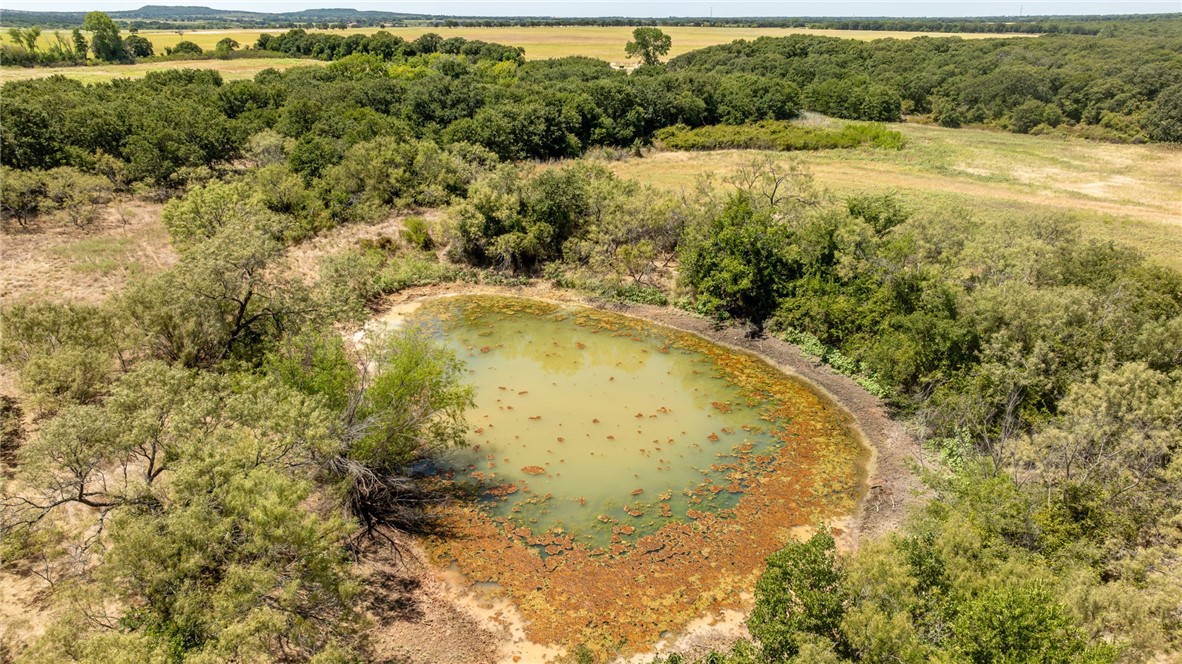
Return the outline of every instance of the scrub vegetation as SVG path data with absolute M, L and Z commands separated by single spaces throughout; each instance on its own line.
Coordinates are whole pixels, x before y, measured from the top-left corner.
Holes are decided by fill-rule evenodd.
M 793 121 L 806 109 L 882 122 L 912 111 L 1021 130 L 1036 102 L 1038 134 L 1066 125 L 1085 137 L 1177 142 L 1177 54 L 1164 37 L 1059 36 L 1001 42 L 944 40 L 869 43 L 812 37 L 737 42 L 625 72 L 588 58 L 525 61 L 515 47 L 459 39 L 319 38 L 297 32 L 274 38 L 283 52 L 322 48 L 326 66 L 261 71 L 253 80 L 225 82 L 217 72 L 179 69 L 94 86 L 58 77 L 5 84 L 1 144 L 4 234 L 86 233 L 133 197 L 157 203 L 175 261 L 134 272 L 112 296 L 85 304 L 44 296 L 4 308 L 0 360 L 13 396 L 0 401 L 6 470 L 0 550 L 6 574 L 44 580 L 49 624 L 3 646 L 21 661 L 354 661 L 372 659 L 373 632 L 358 569 L 371 547 L 404 547 L 408 535 L 449 538 L 448 506 L 465 501 L 421 471 L 434 456 L 466 442 L 471 395 L 458 359 L 415 330 L 353 335 L 390 294 L 424 283 L 545 283 L 611 300 L 675 306 L 791 341 L 880 396 L 940 461 L 921 471 L 933 497 L 896 532 L 839 554 L 827 528 L 768 557 L 744 640 L 707 661 L 1165 662 L 1182 651 L 1182 455 L 1182 274 L 1064 215 L 1018 206 L 1002 216 L 931 203 L 931 198 L 850 183 L 831 190 L 813 175 L 825 158 L 876 163 L 941 155 L 927 135 L 866 123 Z M 662 146 L 683 149 L 744 148 L 723 176 L 675 189 L 621 177 L 612 170 L 658 168 Z M 646 635 L 615 642 L 590 628 L 553 636 L 577 660 L 630 653 Z M 300 271 L 296 258 L 312 244 L 409 213 L 395 231 L 326 251 L 314 270 Z M 800 161 L 769 156 L 767 150 L 803 149 Z M 1167 204 L 1177 198 L 1177 182 L 1156 188 Z M 656 60 L 662 41 L 642 32 Z

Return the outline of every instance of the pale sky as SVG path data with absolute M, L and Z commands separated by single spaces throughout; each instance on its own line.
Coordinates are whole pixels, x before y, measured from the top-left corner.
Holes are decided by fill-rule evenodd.
M 930 0 L 803 0 L 789 1 L 745 0 L 730 1 L 693 0 L 674 2 L 658 0 L 607 1 L 455 0 L 385 2 L 377 0 L 210 0 L 187 0 L 177 3 L 166 3 L 155 0 L 0 0 L 0 9 L 51 11 L 128 10 L 147 4 L 176 4 L 268 12 L 279 12 L 328 7 L 349 7 L 358 9 L 433 14 L 496 16 L 619 16 L 642 17 L 691 16 L 829 16 L 981 16 L 1059 14 L 1113 14 L 1182 12 L 1182 0 Z

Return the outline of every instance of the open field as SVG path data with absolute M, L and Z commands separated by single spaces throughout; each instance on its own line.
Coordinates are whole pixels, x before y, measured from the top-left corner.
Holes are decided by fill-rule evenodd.
M 864 149 L 785 153 L 762 153 L 734 150 L 710 152 L 656 152 L 645 158 L 610 163 L 616 174 L 666 188 L 691 187 L 702 174 L 724 175 L 760 154 L 772 154 L 776 159 L 795 160 L 807 166 L 820 186 L 840 196 L 863 192 L 903 192 L 908 205 L 919 212 L 962 209 L 979 216 L 1002 216 L 1042 209 L 1048 214 L 1072 214 L 1078 218 L 1085 235 L 1131 245 L 1163 264 L 1182 270 L 1182 159 L 1182 150 L 1160 145 L 1124 145 L 966 129 L 952 129 L 910 124 L 891 125 L 910 141 L 903 151 Z
M 99 221 L 83 229 L 48 218 L 36 222 L 27 229 L 7 231 L 0 238 L 0 307 L 22 300 L 49 300 L 93 303 L 101 301 L 120 290 L 133 276 L 154 273 L 174 263 L 176 257 L 160 219 L 161 205 L 133 202 L 124 206 L 124 222 L 112 208 Z
M 269 68 L 284 69 L 294 66 L 327 64 L 319 61 L 296 58 L 244 58 L 229 60 L 196 60 L 147 62 L 128 65 L 102 65 L 79 67 L 0 68 L 0 82 L 34 79 L 59 74 L 88 83 L 108 82 L 117 78 L 141 78 L 149 72 L 177 68 L 210 69 L 219 71 L 226 80 L 251 79 L 259 72 Z
M 525 47 L 526 58 L 539 59 L 579 55 L 626 63 L 624 44 L 631 39 L 631 27 L 593 27 L 429 28 L 422 27 L 390 28 L 386 30 L 410 41 L 429 31 L 448 37 L 462 37 Z M 866 40 L 889 38 L 908 39 L 920 36 L 957 36 L 969 39 L 1028 36 L 1032 35 L 964 33 L 965 34 L 763 28 L 662 27 L 672 37 L 671 57 L 696 49 L 741 39 L 794 34 L 811 34 Z M 301 61 L 290 59 L 276 59 L 265 65 L 258 61 L 175 61 L 142 63 L 134 65 L 107 65 L 90 68 L 0 68 L 0 81 L 42 77 L 58 73 L 89 82 L 102 81 L 124 76 L 142 76 L 145 71 L 181 67 L 217 68 L 227 79 L 248 77 L 267 66 L 285 68 Z M 158 53 L 183 40 L 192 41 L 207 50 L 213 49 L 217 42 L 229 36 L 244 46 L 253 45 L 262 32 L 280 33 L 285 30 L 271 30 L 145 31 L 138 33 L 150 40 Z M 345 30 L 323 31 L 346 35 L 375 33 L 380 28 L 358 28 Z M 47 45 L 53 40 L 53 31 L 47 31 L 40 40 Z M 2 40 L 11 40 L 5 33 Z
M 419 26 L 387 28 L 383 30 L 411 41 L 423 34 L 432 32 L 446 37 L 460 37 L 525 47 L 527 58 L 545 58 L 581 55 L 609 60 L 624 60 L 623 45 L 631 39 L 632 27 L 614 27 L 583 26 L 563 27 L 474 27 L 436 28 Z M 1027 37 L 1033 35 L 1013 33 L 936 33 L 815 29 L 798 28 L 678 27 L 661 27 L 672 39 L 671 57 L 693 50 L 738 39 L 752 39 L 765 36 L 779 37 L 794 34 L 805 34 L 864 40 L 889 38 L 908 39 L 920 36 L 960 37 L 970 39 L 1001 37 Z M 228 36 L 244 46 L 253 45 L 261 33 L 282 33 L 285 29 L 252 29 L 248 30 L 197 30 L 191 31 L 143 30 L 138 33 L 151 41 L 158 52 L 183 40 L 191 41 L 208 50 Z M 350 28 L 343 30 L 309 30 L 309 32 L 328 32 L 341 35 L 372 34 L 383 28 Z M 53 31 L 45 31 L 40 41 L 48 46 L 53 40 Z M 59 32 L 68 37 L 68 30 Z M 2 39 L 10 41 L 6 33 Z

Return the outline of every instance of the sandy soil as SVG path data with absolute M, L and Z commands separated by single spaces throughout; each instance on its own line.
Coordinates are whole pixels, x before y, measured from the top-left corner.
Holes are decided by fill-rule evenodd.
M 50 219 L 38 219 L 25 228 L 6 225 L 0 235 L 0 305 L 31 299 L 74 302 L 96 303 L 121 290 L 132 275 L 158 271 L 174 263 L 177 257 L 169 245 L 167 232 L 160 222 L 161 205 L 134 201 L 124 205 L 121 219 L 117 205 L 104 209 L 99 220 L 83 228 Z
M 851 414 L 871 451 L 867 495 L 849 522 L 833 524 L 842 549 L 854 548 L 862 538 L 874 538 L 899 528 L 911 508 L 924 500 L 925 490 L 912 469 L 929 463 L 917 441 L 901 423 L 890 418 L 882 402 L 852 381 L 800 352 L 794 345 L 772 338 L 749 339 L 743 326 L 725 325 L 673 308 L 605 302 L 542 284 L 518 287 L 447 284 L 405 290 L 387 299 L 385 309 L 396 311 L 427 297 L 472 293 L 514 295 L 598 307 L 694 333 L 715 342 L 754 353 L 783 371 L 801 377 Z M 393 612 L 377 623 L 370 635 L 379 658 L 401 657 L 410 662 L 454 661 L 473 662 L 549 661 L 559 652 L 523 640 L 519 616 L 513 607 L 467 587 L 462 577 L 425 565 L 425 557 L 413 542 L 407 542 L 403 563 L 386 557 L 368 563 L 383 582 L 372 585 L 388 590 L 370 600 L 374 607 L 412 602 L 414 610 Z M 679 652 L 693 659 L 727 647 L 739 638 L 748 638 L 743 611 L 726 611 L 719 615 L 704 616 L 684 631 L 653 645 L 656 652 Z M 411 587 L 421 590 L 409 601 L 398 594 Z M 651 652 L 624 661 L 640 663 L 651 660 Z

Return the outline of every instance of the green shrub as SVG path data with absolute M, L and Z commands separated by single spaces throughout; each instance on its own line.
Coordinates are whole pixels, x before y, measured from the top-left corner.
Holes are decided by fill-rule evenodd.
M 427 222 L 422 217 L 410 217 L 404 222 L 403 237 L 406 242 L 412 247 L 422 251 L 426 251 L 430 250 L 435 246 L 435 242 L 430 233 Z
M 1089 650 L 1070 619 L 1051 593 L 1038 586 L 1003 586 L 992 588 L 962 607 L 959 616 L 952 626 L 956 648 L 967 661 L 981 664 L 1019 662 L 1037 662 L 1041 664 L 1066 664 L 1083 661 L 1094 662 L 1113 661 L 1108 649 Z
M 114 369 L 113 361 L 110 356 L 95 349 L 76 347 L 62 347 L 49 354 L 38 354 L 29 359 L 22 368 L 20 374 L 21 389 L 27 396 L 29 404 L 41 412 L 52 412 L 69 405 L 90 403 L 96 400 L 105 390 Z
M 768 558 L 766 570 L 757 582 L 755 591 L 756 603 L 748 622 L 749 630 L 760 642 L 764 656 L 770 661 L 781 661 L 798 653 L 802 635 L 822 636 L 838 643 L 841 639 L 840 625 L 844 612 L 845 591 L 843 574 L 836 566 L 835 541 L 826 533 L 822 531 L 803 543 L 791 543 Z
M 786 294 L 786 286 L 796 273 L 796 267 L 793 263 L 791 233 L 787 226 L 778 222 L 768 210 L 759 208 L 749 194 L 741 192 L 732 195 L 718 214 L 713 216 L 684 241 L 681 250 L 682 268 L 681 277 L 693 290 L 698 310 L 708 315 L 727 318 L 744 318 L 760 326 L 775 310 L 778 300 Z
M 837 129 L 827 129 L 795 124 L 785 121 L 763 121 L 754 124 L 740 125 L 713 125 L 695 128 L 678 125 L 658 130 L 654 135 L 654 141 L 663 148 L 675 150 L 701 150 L 748 149 L 790 151 L 853 148 L 865 146 L 886 149 L 901 149 L 906 142 L 902 134 L 877 123 L 848 123 Z

